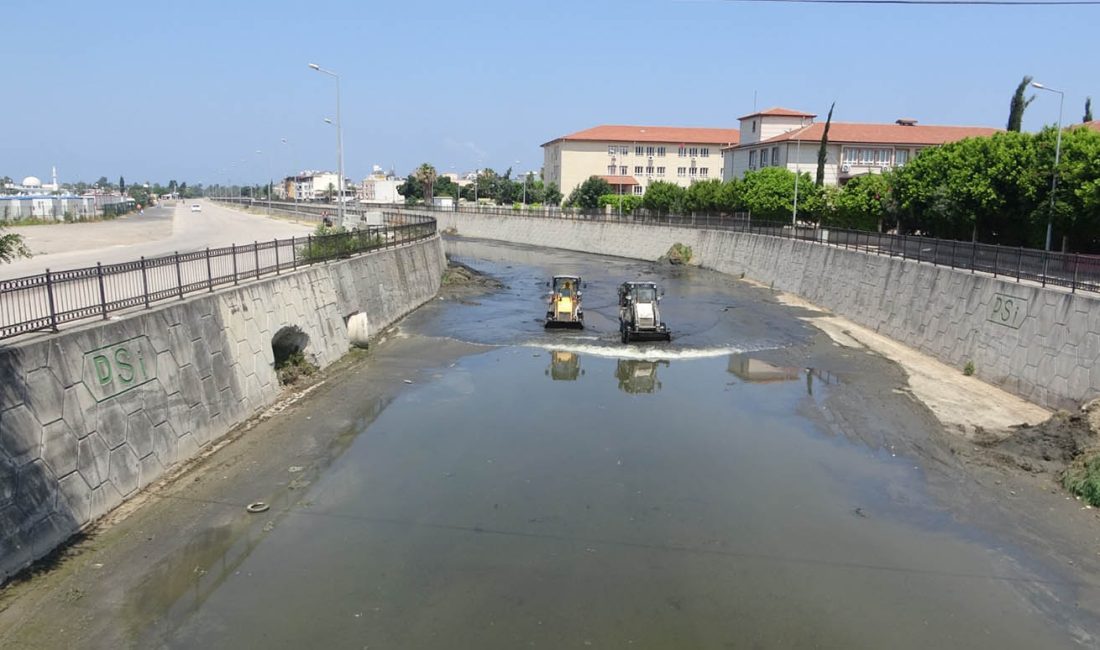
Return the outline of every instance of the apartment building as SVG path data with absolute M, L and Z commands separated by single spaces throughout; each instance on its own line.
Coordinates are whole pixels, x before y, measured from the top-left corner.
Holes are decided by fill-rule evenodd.
M 850 123 L 834 121 L 830 124 L 824 182 L 830 185 L 842 185 L 851 178 L 904 165 L 925 148 L 972 137 L 992 135 L 1001 129 L 982 127 L 920 125 L 914 119 L 900 119 L 893 123 Z M 786 108 L 773 108 L 739 117 L 741 137 L 739 143 L 723 148 L 724 180 L 742 177 L 747 171 L 775 166 L 816 174 L 818 152 L 825 124 L 815 121 L 816 115 Z
M 287 177 L 284 181 L 284 186 L 288 197 L 301 201 L 312 201 L 327 200 L 331 190 L 335 201 L 338 179 L 338 174 L 334 172 L 322 171 L 303 171 L 295 176 Z M 345 178 L 344 187 L 344 193 L 346 197 L 353 198 L 355 190 L 349 180 Z
M 557 138 L 541 145 L 544 151 L 543 181 L 557 185 L 565 196 L 591 176 L 605 178 L 618 193 L 642 195 L 649 184 L 656 181 L 669 181 L 686 187 L 695 180 L 720 179 L 724 176 L 722 150 L 738 142 L 739 132 L 735 129 L 607 125 L 602 125 Z

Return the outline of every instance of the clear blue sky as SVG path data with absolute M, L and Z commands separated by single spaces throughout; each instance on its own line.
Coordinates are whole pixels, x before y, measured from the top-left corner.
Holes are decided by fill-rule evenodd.
M 414 0 L 391 2 L 28 2 L 16 0 L 3 8 L 0 175 L 46 177 L 55 163 L 63 181 L 125 176 L 127 181 L 258 182 L 302 168 L 335 168 L 335 131 L 321 121 L 335 112 L 332 80 L 306 68 L 311 61 L 342 73 L 346 173 L 359 180 L 377 163 L 402 173 L 427 160 L 446 173 L 479 167 L 539 169 L 543 141 L 601 123 L 737 127 L 736 117 L 752 110 L 754 90 L 760 108 L 777 104 L 824 114 L 834 99 L 839 121 L 890 121 L 905 115 L 925 123 L 1004 126 L 1011 92 L 1024 73 L 1066 92 L 1065 122 L 1080 121 L 1086 94 L 1100 101 L 1095 39 L 1100 7 L 963 7 L 759 5 L 712 1 L 633 0 L 433 2 Z M 1026 130 L 1057 120 L 1057 95 L 1041 93 L 1026 113 Z

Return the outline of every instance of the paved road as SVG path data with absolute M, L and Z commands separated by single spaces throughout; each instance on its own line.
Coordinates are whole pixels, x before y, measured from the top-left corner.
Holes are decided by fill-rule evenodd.
M 0 266 L 0 280 L 41 273 L 47 268 L 54 271 L 95 265 L 96 262 L 111 263 L 130 261 L 138 258 L 197 250 L 210 247 L 303 235 L 312 231 L 310 226 L 235 211 L 201 199 L 169 207 L 157 207 L 146 210 L 145 215 L 135 215 L 112 221 L 23 227 L 12 230 L 23 234 L 35 257 Z M 190 203 L 200 203 L 203 211 L 195 213 L 190 211 Z

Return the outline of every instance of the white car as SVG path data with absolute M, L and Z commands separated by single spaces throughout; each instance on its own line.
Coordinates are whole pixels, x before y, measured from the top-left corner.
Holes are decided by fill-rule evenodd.
M 191 205 L 190 210 L 192 212 L 201 212 L 201 205 L 196 203 Z

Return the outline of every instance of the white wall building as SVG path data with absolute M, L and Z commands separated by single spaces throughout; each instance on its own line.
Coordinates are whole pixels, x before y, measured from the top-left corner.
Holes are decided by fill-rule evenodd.
M 398 193 L 397 188 L 404 183 L 404 179 L 400 179 L 384 172 L 377 164 L 373 169 L 372 174 L 364 179 L 357 189 L 357 196 L 360 203 L 379 204 L 392 204 L 404 202 L 404 197 Z
M 900 119 L 892 124 L 834 122 L 830 124 L 824 180 L 827 185 L 841 185 L 851 178 L 904 165 L 924 148 L 971 137 L 992 135 L 1000 129 L 984 127 L 936 126 L 919 125 L 916 120 Z M 772 108 L 740 117 L 741 138 L 738 144 L 723 149 L 724 180 L 742 177 L 747 171 L 776 166 L 782 166 L 796 172 L 806 172 L 816 176 L 818 152 L 825 124 L 816 121 L 814 114 L 782 108 Z
M 543 144 L 544 155 L 543 182 L 556 184 L 565 196 L 590 176 L 599 176 L 608 181 L 617 192 L 642 195 L 649 184 L 656 181 L 668 181 L 685 187 L 695 180 L 719 179 L 723 177 L 722 149 L 739 141 L 738 129 L 603 125 L 560 137 Z
M 288 177 L 283 181 L 289 198 L 301 201 L 322 201 L 327 199 L 331 187 L 335 201 L 335 192 L 338 187 L 338 174 L 334 172 L 322 171 L 304 171 L 295 176 Z M 353 185 L 345 178 L 344 188 L 346 197 L 353 197 L 355 193 Z

